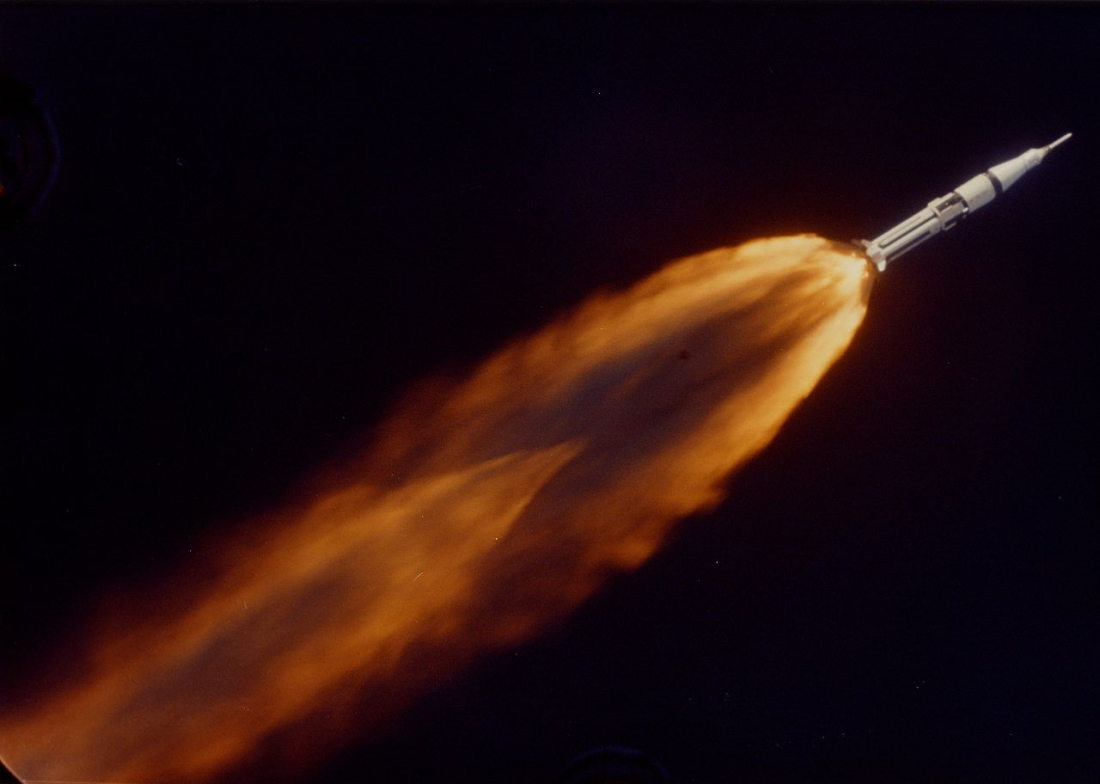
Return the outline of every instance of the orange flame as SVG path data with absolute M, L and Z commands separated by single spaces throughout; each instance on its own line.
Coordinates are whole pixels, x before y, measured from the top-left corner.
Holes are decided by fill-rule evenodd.
M 19 774 L 29 779 L 156 783 L 210 781 L 257 764 L 305 766 L 339 741 L 376 731 L 401 708 L 484 653 L 519 643 L 578 606 L 615 572 L 636 568 L 655 552 L 676 520 L 719 503 L 730 472 L 769 443 L 793 409 L 847 346 L 863 317 L 870 281 L 867 260 L 853 249 L 808 235 L 760 240 L 679 260 L 623 292 L 597 295 L 544 330 L 505 346 L 461 382 L 436 381 L 411 392 L 383 424 L 370 448 L 306 503 L 242 530 L 209 557 L 208 575 L 176 604 L 131 620 L 120 613 L 99 624 L 91 640 L 86 672 L 0 717 L 0 745 Z

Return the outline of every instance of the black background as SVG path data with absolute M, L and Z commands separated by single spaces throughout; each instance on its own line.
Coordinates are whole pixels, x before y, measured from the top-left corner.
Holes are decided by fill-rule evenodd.
M 950 5 L 894 6 L 37 7 L 0 9 L 0 70 L 32 85 L 54 118 L 63 149 L 59 183 L 35 222 L 1 240 L 6 408 L 2 677 L 16 680 L 102 587 L 142 583 L 186 561 L 198 533 L 274 506 L 318 465 L 351 449 L 410 381 L 442 367 L 462 367 L 602 286 L 625 286 L 671 258 L 760 236 L 811 231 L 838 239 L 872 236 L 986 167 L 1073 130 L 1075 138 L 990 208 L 896 264 L 878 283 L 857 339 L 768 450 L 734 479 L 729 500 L 715 513 L 685 522 L 670 545 L 636 573 L 621 577 L 569 621 L 526 647 L 492 658 L 419 704 L 384 737 L 348 748 L 317 774 L 315 781 L 543 781 L 588 748 L 616 743 L 644 749 L 683 782 L 1095 781 L 1100 773 L 1097 660 L 1096 337 L 1100 7 Z

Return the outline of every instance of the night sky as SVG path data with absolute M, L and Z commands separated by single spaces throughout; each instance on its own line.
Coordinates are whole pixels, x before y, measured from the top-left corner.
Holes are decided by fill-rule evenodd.
M 201 534 L 273 508 L 317 469 L 353 451 L 409 382 L 440 369 L 462 368 L 601 287 L 623 287 L 677 257 L 762 236 L 811 232 L 842 240 L 875 235 L 985 168 L 1072 131 L 1075 137 L 990 207 L 895 264 L 876 284 L 866 321 L 847 352 L 768 449 L 733 480 L 729 499 L 713 513 L 684 521 L 671 543 L 640 570 L 617 578 L 566 623 L 516 651 L 489 658 L 409 711 L 386 737 L 360 742 L 329 761 L 311 782 L 547 782 L 581 752 L 607 744 L 635 747 L 661 762 L 678 782 L 1092 782 L 1100 778 L 1100 571 L 1097 495 L 1097 217 L 1100 206 L 1100 6 L 949 5 L 905 6 L 212 6 L 0 8 L 0 72 L 30 85 L 55 122 L 62 154 L 57 185 L 35 219 L 0 238 L 4 378 L 11 398 L 4 416 L 0 684 L 12 685 L 104 589 L 148 585 L 187 562 Z

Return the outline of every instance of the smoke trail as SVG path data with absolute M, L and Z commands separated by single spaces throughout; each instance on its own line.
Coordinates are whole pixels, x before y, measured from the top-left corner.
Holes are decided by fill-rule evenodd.
M 173 605 L 135 617 L 119 612 L 98 624 L 82 676 L 0 717 L 0 746 L 20 775 L 30 779 L 156 783 L 213 781 L 259 758 L 298 769 L 349 736 L 370 733 L 422 692 L 453 675 L 479 655 L 518 643 L 575 608 L 615 572 L 635 568 L 655 552 L 676 520 L 720 502 L 730 473 L 769 442 L 792 410 L 845 348 L 863 318 L 870 279 L 865 258 L 851 249 L 808 235 L 760 240 L 679 260 L 624 292 L 597 295 L 545 329 L 502 348 L 462 381 L 435 380 L 412 392 L 382 424 L 370 449 L 302 505 L 249 525 L 210 556 L 208 575 L 198 586 L 182 581 Z

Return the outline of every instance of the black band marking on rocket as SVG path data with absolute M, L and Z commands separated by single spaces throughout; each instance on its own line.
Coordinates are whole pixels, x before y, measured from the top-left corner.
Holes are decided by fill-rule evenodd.
M 989 179 L 993 185 L 995 191 L 995 195 L 999 196 L 1003 194 L 1004 188 L 1001 182 L 995 174 L 991 171 L 986 171 L 985 174 Z

